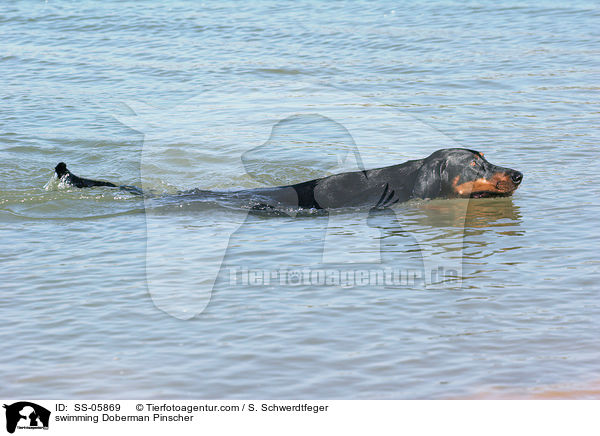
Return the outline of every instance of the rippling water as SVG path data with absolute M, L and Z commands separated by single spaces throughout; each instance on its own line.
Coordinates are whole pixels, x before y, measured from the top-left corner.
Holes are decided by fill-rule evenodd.
M 3 397 L 169 398 L 436 398 L 509 396 L 596 397 L 599 377 L 598 233 L 600 154 L 598 150 L 599 10 L 595 2 L 477 2 L 422 2 L 401 6 L 393 2 L 215 3 L 175 2 L 81 2 L 74 4 L 51 1 L 6 2 L 0 9 L 0 71 L 1 75 L 0 144 L 1 313 Z M 153 200 L 108 188 L 66 189 L 52 179 L 53 166 L 64 160 L 74 173 L 140 187 L 162 195 L 193 188 L 228 189 L 292 183 L 355 167 L 379 167 L 421 157 L 447 145 L 478 149 L 493 163 L 523 171 L 525 180 L 512 198 L 408 203 L 383 212 L 273 216 L 237 210 L 221 203 Z M 390 270 L 417 274 L 392 283 L 364 283 L 348 273 Z M 458 269 L 461 281 L 429 286 L 427 273 L 438 264 Z M 340 283 L 303 281 L 303 274 L 329 269 L 339 272 Z M 286 282 L 250 275 L 254 271 L 285 275 Z

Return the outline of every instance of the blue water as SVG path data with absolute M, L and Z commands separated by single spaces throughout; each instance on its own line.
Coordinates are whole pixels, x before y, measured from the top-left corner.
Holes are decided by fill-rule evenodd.
M 0 398 L 403 398 L 526 397 L 555 391 L 571 397 L 598 396 L 600 350 L 599 262 L 599 144 L 600 10 L 595 2 L 414 2 L 268 2 L 55 2 L 7 2 L 0 6 L 0 191 L 2 384 Z M 525 181 L 512 198 L 417 202 L 370 214 L 359 210 L 332 215 L 252 214 L 220 203 L 167 200 L 174 192 L 194 188 L 221 190 L 293 183 L 348 169 L 380 167 L 423 157 L 444 146 L 478 149 L 493 163 L 523 171 Z M 75 174 L 139 186 L 159 197 L 150 199 L 107 188 L 69 189 L 52 178 L 53 167 L 64 160 Z M 388 284 L 357 279 L 329 283 L 300 279 L 323 269 L 347 275 L 371 270 L 412 272 L 417 278 Z M 426 283 L 437 266 L 457 271 L 461 279 Z

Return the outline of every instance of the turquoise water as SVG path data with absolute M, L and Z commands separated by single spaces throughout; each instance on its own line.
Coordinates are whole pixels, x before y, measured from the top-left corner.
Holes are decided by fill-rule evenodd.
M 598 47 L 600 9 L 592 2 L 472 2 L 363 3 L 196 2 L 81 2 L 74 4 L 51 1 L 9 2 L 0 7 L 0 156 L 1 314 L 3 398 L 385 398 L 528 397 L 542 392 L 580 392 L 600 379 L 598 218 L 600 210 L 598 129 L 600 62 Z M 523 171 L 525 180 L 512 198 L 417 202 L 370 214 L 360 210 L 336 214 L 251 214 L 223 203 L 192 201 L 164 195 L 187 189 L 228 189 L 292 183 L 348 169 L 392 165 L 451 145 L 479 150 L 493 163 Z M 54 165 L 64 160 L 75 174 L 141 187 L 160 196 L 151 200 L 109 188 L 67 189 L 51 178 Z M 396 281 L 363 281 L 363 272 L 406 273 Z M 429 280 L 438 267 L 457 271 L 461 280 Z M 330 282 L 318 279 L 321 270 L 339 274 Z

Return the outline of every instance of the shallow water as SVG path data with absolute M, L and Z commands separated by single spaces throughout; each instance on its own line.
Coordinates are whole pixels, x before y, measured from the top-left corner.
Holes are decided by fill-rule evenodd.
M 597 397 L 600 310 L 597 297 L 600 272 L 598 218 L 600 211 L 598 128 L 598 7 L 592 2 L 484 3 L 426 2 L 400 7 L 392 2 L 364 3 L 307 2 L 284 6 L 276 2 L 160 3 L 82 2 L 75 4 L 30 1 L 0 6 L 2 105 L 0 112 L 0 217 L 2 288 L 2 397 L 59 398 L 364 398 Z M 376 212 L 352 211 L 336 214 L 259 214 L 209 201 L 166 201 L 173 192 L 194 188 L 220 190 L 293 183 L 349 169 L 378 167 L 423 157 L 439 148 L 456 146 L 480 150 L 492 163 L 521 170 L 525 181 L 512 198 L 415 202 Z M 147 199 L 110 188 L 68 189 L 52 180 L 52 167 L 64 160 L 76 174 L 137 186 L 166 197 Z M 449 269 L 459 274 L 459 281 L 444 276 Z

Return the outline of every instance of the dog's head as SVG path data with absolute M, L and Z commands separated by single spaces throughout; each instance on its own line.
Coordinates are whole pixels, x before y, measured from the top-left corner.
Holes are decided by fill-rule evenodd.
M 513 169 L 496 166 L 487 161 L 481 153 L 472 150 L 455 148 L 438 150 L 424 160 L 418 171 L 412 195 L 416 198 L 436 198 L 440 197 L 451 198 L 461 197 L 466 198 L 482 198 L 487 197 L 510 196 L 519 186 L 523 177 L 522 173 Z

